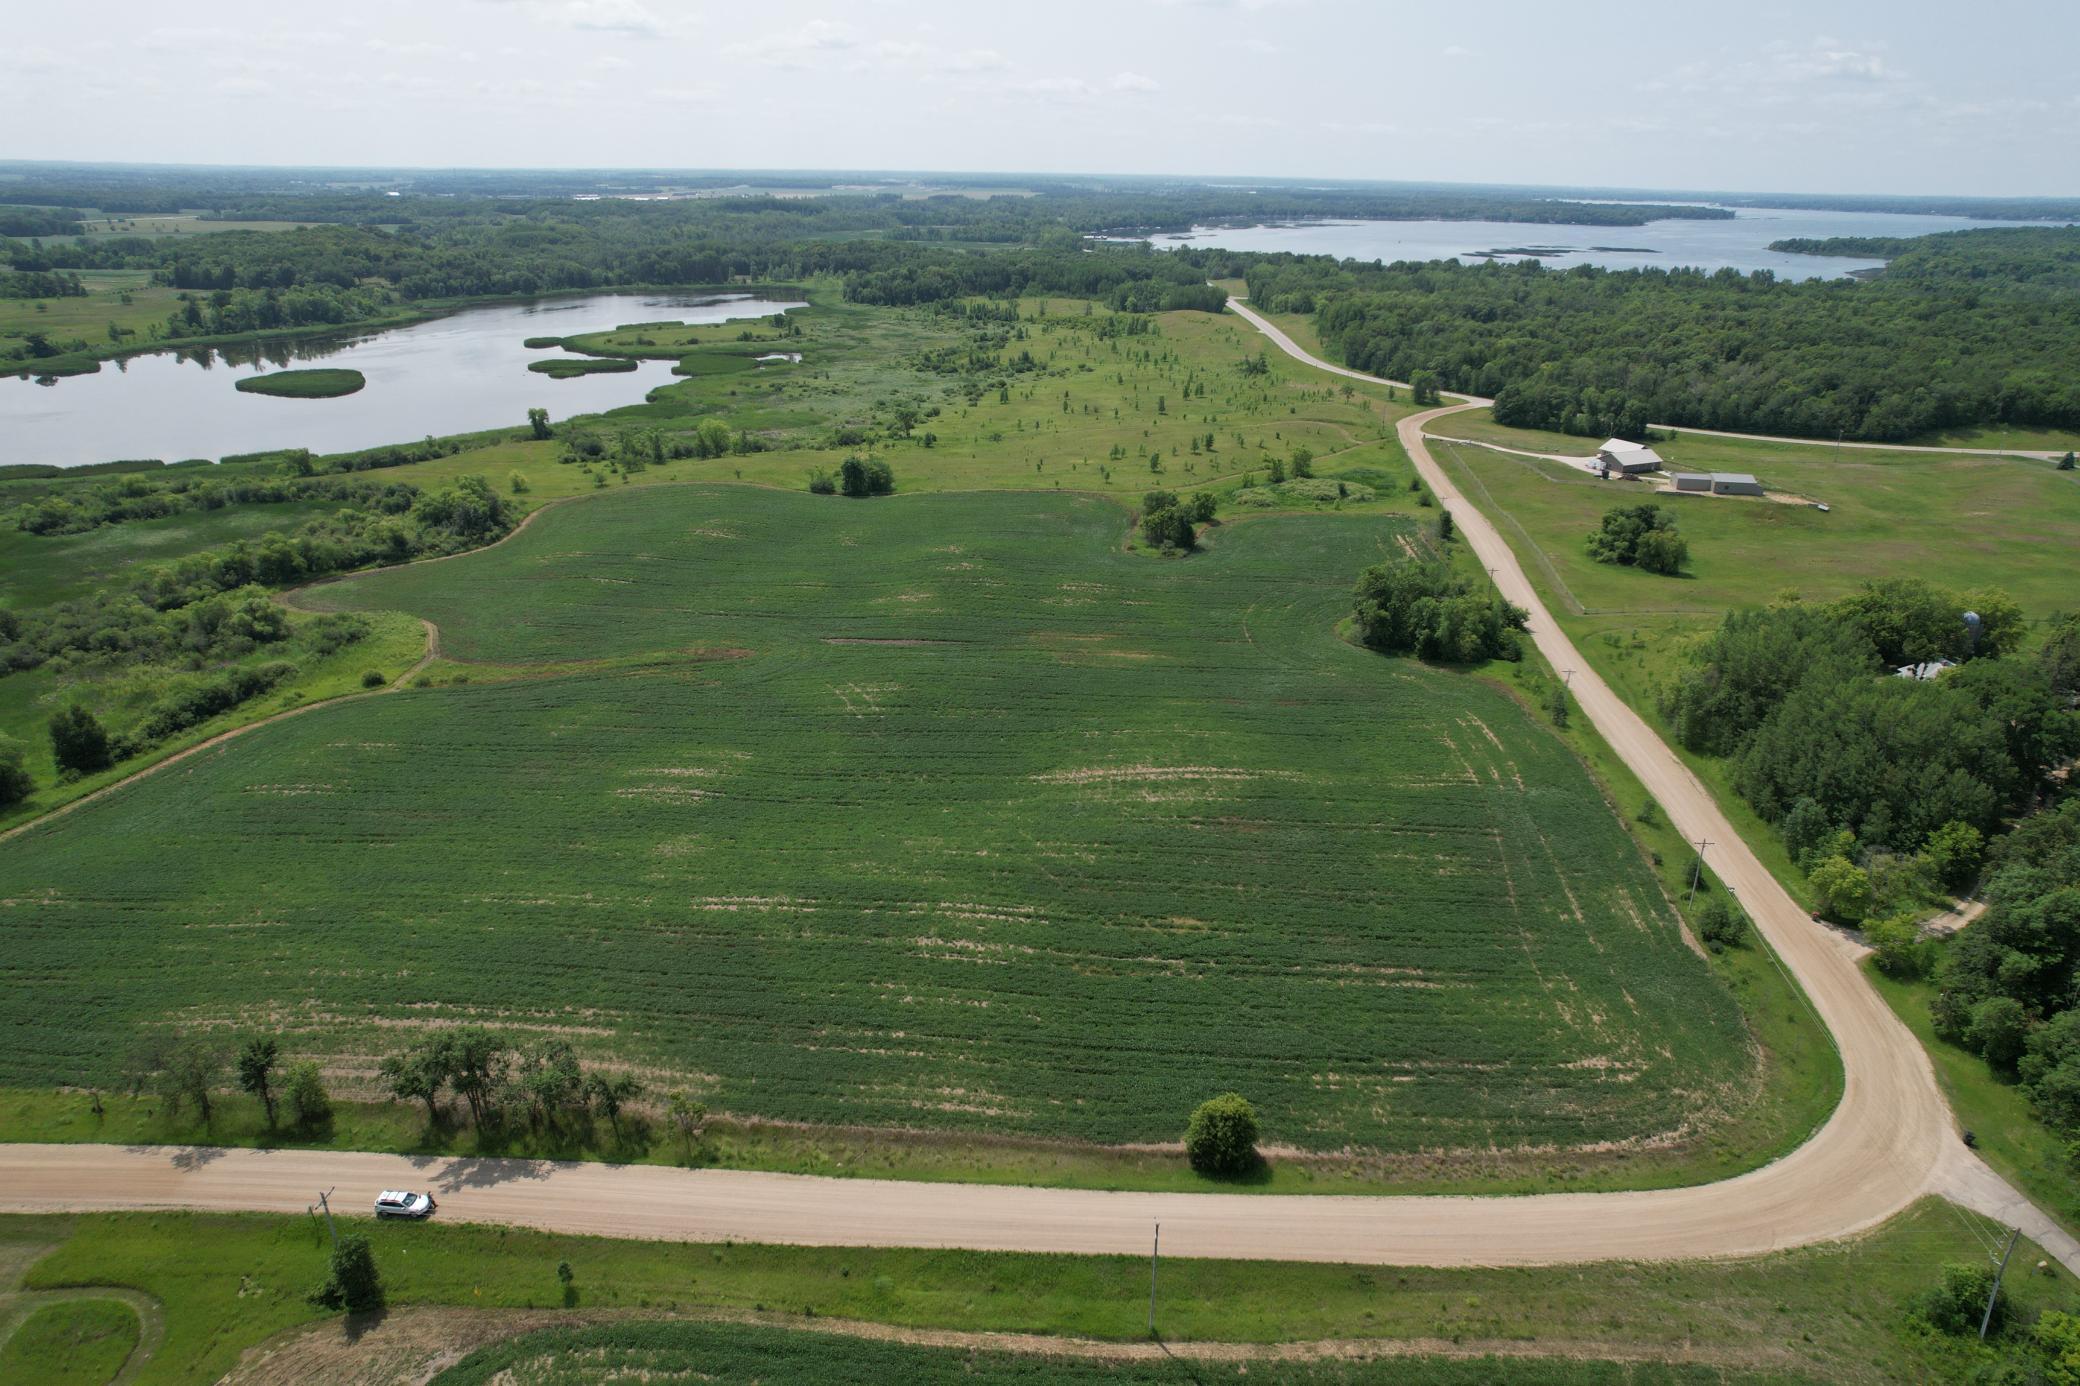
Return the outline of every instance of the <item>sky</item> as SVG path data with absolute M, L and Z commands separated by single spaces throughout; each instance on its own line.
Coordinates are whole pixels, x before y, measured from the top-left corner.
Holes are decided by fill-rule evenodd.
M 1376 0 L 862 0 L 847 4 L 773 0 L 187 0 L 1 1 L 0 157 L 198 163 L 397 166 L 891 169 L 1312 177 L 1753 191 L 2080 195 L 2080 4 L 2072 0 L 1887 0 L 1738 3 L 1489 0 L 1463 5 Z

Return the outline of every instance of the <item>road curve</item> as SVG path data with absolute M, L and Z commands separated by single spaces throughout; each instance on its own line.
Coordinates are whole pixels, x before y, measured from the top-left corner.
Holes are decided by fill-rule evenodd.
M 1589 669 L 1554 623 L 1494 527 L 1456 492 L 1423 445 L 1422 425 L 1446 409 L 1402 419 L 1401 442 L 1506 596 L 1531 612 L 1531 635 L 1556 668 L 1571 669 L 1577 702 L 1687 836 L 1711 839 L 1711 860 L 1804 987 L 1843 1052 L 1845 1099 L 1814 1138 L 1777 1162 L 1718 1184 L 1650 1191 L 1487 1198 L 1134 1193 L 808 1177 L 764 1173 L 329 1152 L 90 1146 L 0 1146 L 0 1212 L 177 1208 L 302 1213 L 324 1187 L 351 1209 L 383 1187 L 432 1187 L 447 1218 L 607 1236 L 1140 1255 L 1157 1220 L 1170 1255 L 1437 1266 L 1543 1264 L 1745 1256 L 1846 1236 L 1877 1224 L 1925 1193 L 1940 1193 L 2018 1226 L 2079 1273 L 2080 1247 L 1962 1147 L 1922 1049 L 1863 980 L 1852 944 L 1812 924 L 1746 847 L 1706 791 L 1656 735 Z M 1375 378 L 1316 361 L 1239 303 L 1234 308 L 1296 358 L 1358 380 Z
M 1812 921 L 1750 850 L 1706 788 L 1638 714 L 1613 693 L 1557 626 L 1496 527 L 1452 485 L 1428 450 L 1424 426 L 1437 417 L 1487 402 L 1457 395 L 1464 402 L 1401 419 L 1396 430 L 1410 458 L 1506 598 L 1530 612 L 1530 635 L 1554 669 L 1573 670 L 1569 688 L 1582 709 L 1689 841 L 1710 841 L 1710 865 L 1729 886 L 1804 989 L 1839 1047 L 1845 1072 L 1844 1098 L 1831 1118 L 1807 1144 L 1763 1170 L 1699 1190 L 1745 1201 L 1749 1181 L 1804 1187 L 1808 1215 L 1823 1223 L 1839 1213 L 1842 1199 L 1891 1199 L 1895 1208 L 1933 1191 L 2018 1226 L 2080 1273 L 2080 1246 L 1963 1146 L 1925 1053 L 1863 977 L 1853 945 Z M 1249 307 L 1231 300 L 1229 307 L 1296 359 L 1345 377 L 1392 384 L 1315 358 Z

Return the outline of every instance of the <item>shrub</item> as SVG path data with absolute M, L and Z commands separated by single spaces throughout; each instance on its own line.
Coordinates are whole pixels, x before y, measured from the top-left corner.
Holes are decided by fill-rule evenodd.
M 1231 1175 L 1246 1171 L 1258 1162 L 1256 1144 L 1259 1134 L 1257 1118 L 1251 1103 L 1238 1094 L 1230 1092 L 1219 1095 L 1202 1103 L 1191 1115 L 1185 1136 L 1186 1153 L 1193 1168 L 1206 1174 Z
M 386 675 L 382 671 L 372 668 L 364 671 L 359 682 L 364 689 L 372 689 L 381 687 L 388 682 Z
M 1930 872 L 1945 889 L 1956 892 L 1968 887 L 1978 872 L 1984 851 L 1984 839 L 1977 827 L 1952 819 L 1930 834 L 1922 849 L 1921 856 Z
M 312 1303 L 328 1309 L 362 1312 L 380 1308 L 384 1301 L 383 1290 L 369 1241 L 365 1236 L 350 1233 L 339 1237 L 331 1253 L 328 1281 L 310 1297 Z
M 84 707 L 74 704 L 63 710 L 50 720 L 49 729 L 56 763 L 62 773 L 81 775 L 108 768 L 114 762 L 110 739 L 96 717 Z
M 1989 1295 L 1994 1291 L 1994 1274 L 1987 1266 L 1967 1264 L 1948 1264 L 1943 1267 L 1940 1283 L 1922 1295 L 1914 1304 L 1913 1314 L 1938 1332 L 1959 1336 L 1977 1333 L 1986 1310 Z M 2005 1300 L 1997 1297 L 1993 1309 L 1993 1326 L 1998 1328 L 2004 1316 Z
M 1870 881 L 1864 870 L 1842 856 L 1836 855 L 1825 858 L 1813 868 L 1808 878 L 1822 913 L 1845 923 L 1858 923 L 1864 918 L 1871 900 Z
M 892 469 L 884 460 L 870 458 L 863 460 L 856 456 L 848 456 L 841 464 L 839 474 L 839 490 L 847 497 L 861 497 L 891 494 L 896 489 Z
M 1991 1067 L 2012 1074 L 2023 1055 L 2029 1032 L 2029 1018 L 2021 1003 L 2008 996 L 1987 998 L 1973 1006 L 1965 1036 L 1967 1045 L 1982 1056 Z
M 828 471 L 816 469 L 810 472 L 808 478 L 808 491 L 813 494 L 822 495 L 834 495 L 838 489 L 836 483 Z
M 298 1126 L 309 1127 L 321 1125 L 331 1116 L 331 1103 L 317 1063 L 312 1060 L 304 1060 L 290 1066 L 285 1076 L 284 1097 L 293 1122 Z
M 1714 897 L 1707 900 L 1697 913 L 1696 925 L 1700 940 L 1715 952 L 1743 945 L 1749 930 L 1749 921 L 1743 912 L 1720 898 Z
M 524 494 L 530 492 L 530 486 L 525 476 L 518 469 L 509 473 L 509 490 L 515 494 Z
M 33 791 L 34 783 L 25 766 L 26 748 L 20 741 L 0 734 L 0 807 L 6 807 L 21 802 Z
M 1924 977 L 1928 969 L 1928 953 L 1921 941 L 1919 927 L 1911 916 L 1896 915 L 1867 923 L 1863 931 L 1866 942 L 1873 948 L 1876 966 L 1888 975 L 1900 978 Z
M 1599 562 L 1633 566 L 1664 575 L 1676 575 L 1688 558 L 1687 544 L 1677 535 L 1675 516 L 1652 503 L 1617 507 L 1604 514 L 1599 530 L 1588 536 L 1587 545 L 1590 556 Z

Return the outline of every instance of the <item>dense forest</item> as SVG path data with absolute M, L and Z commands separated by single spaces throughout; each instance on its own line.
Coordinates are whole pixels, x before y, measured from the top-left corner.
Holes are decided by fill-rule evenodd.
M 1875 280 L 1782 281 L 1763 271 L 1546 269 L 1534 264 L 1361 264 L 1314 257 L 1263 257 L 1247 271 L 1251 298 L 1272 312 L 1315 312 L 1321 335 L 1351 366 L 1398 379 L 1433 370 L 1447 388 L 1494 398 L 1498 421 L 1588 436 L 1642 437 L 1650 423 L 1817 437 L 1898 440 L 1947 428 L 1994 422 L 2080 428 L 2080 383 L 2069 364 L 2080 355 L 2080 228 L 2006 228 L 1941 234 L 1916 240 Z
M 1827 604 L 1794 602 L 1730 614 L 1669 691 L 1662 709 L 1686 747 L 1729 759 L 1737 792 L 1779 830 L 1825 915 L 1861 928 L 1883 969 L 1902 976 L 1936 973 L 1936 1029 L 2021 1085 L 2040 1115 L 2080 1152 L 2080 800 L 2070 796 L 2067 778 L 2080 738 L 2080 616 L 2055 617 L 2041 644 L 2026 640 L 2019 609 L 1996 592 L 1960 597 L 1915 580 L 1892 580 Z M 1945 947 L 1921 937 L 1921 920 L 1977 883 L 1988 910 Z M 1960 662 L 1932 679 L 1899 677 L 1896 666 L 1943 659 Z

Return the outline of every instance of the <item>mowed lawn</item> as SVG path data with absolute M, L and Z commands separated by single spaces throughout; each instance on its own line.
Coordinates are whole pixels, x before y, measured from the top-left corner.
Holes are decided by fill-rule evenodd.
M 1081 494 L 925 494 L 864 503 L 731 485 L 634 487 L 553 511 L 495 550 L 317 588 L 306 602 L 431 617 L 469 681 L 346 704 L 273 725 L 2 844 L 11 948 L 0 961 L 1 1083 L 111 1082 L 141 1026 L 278 1029 L 290 1050 L 323 1054 L 348 1089 L 420 1026 L 478 1019 L 523 1037 L 554 1033 L 739 1115 L 1122 1141 L 1174 1139 L 1194 1101 L 1232 1087 L 1257 1100 L 1272 1144 L 1399 1151 L 1640 1142 L 1708 1127 L 1752 1092 L 1758 1065 L 1733 1002 L 1686 945 L 1639 852 L 1567 749 L 1488 684 L 1349 647 L 1334 634 L 1357 570 L 1396 550 L 1408 522 L 1378 515 L 1271 516 L 1220 527 L 1206 552 L 1178 562 L 1125 552 L 1126 512 Z

